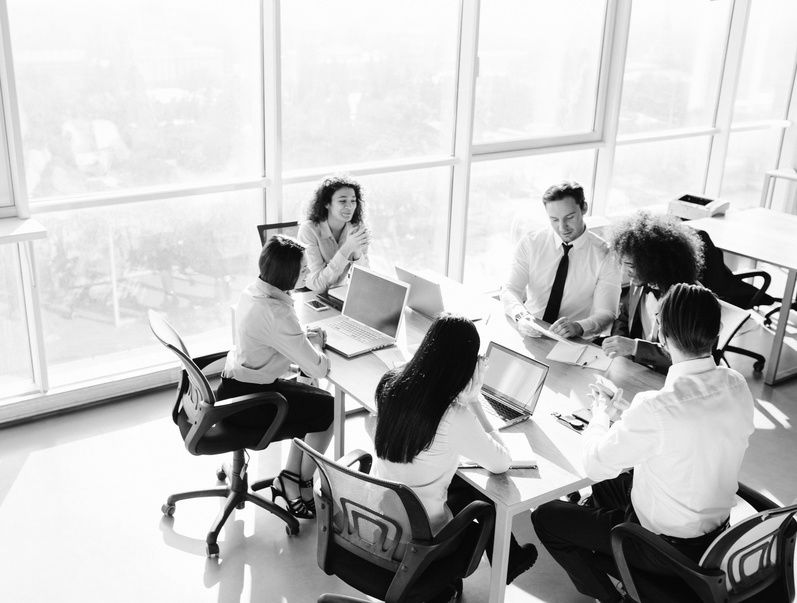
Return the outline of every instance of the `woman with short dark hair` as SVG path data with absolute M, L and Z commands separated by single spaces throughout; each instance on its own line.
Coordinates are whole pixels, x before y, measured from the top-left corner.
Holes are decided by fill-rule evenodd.
M 360 184 L 347 174 L 336 174 L 325 178 L 317 187 L 308 208 L 307 220 L 299 228 L 298 237 L 306 246 L 309 273 L 304 285 L 315 291 L 324 291 L 344 283 L 351 263 L 369 267 L 368 250 L 371 234 L 364 221 L 363 193 Z
M 455 476 L 462 455 L 494 473 L 501 473 L 509 469 L 512 459 L 498 432 L 494 431 L 482 408 L 480 394 L 485 372 L 485 360 L 479 356 L 480 336 L 472 321 L 462 316 L 443 312 L 436 317 L 414 356 L 404 367 L 387 372 L 378 384 L 376 392 L 377 417 L 369 419 L 368 428 L 373 434 L 377 459 L 374 464 L 376 477 L 402 482 L 412 488 L 426 509 L 434 533 L 438 532 L 466 505 L 476 499 L 486 500 L 464 481 Z M 511 541 L 507 584 L 532 566 L 538 556 L 533 543 L 521 547 L 513 537 Z M 492 552 L 492 534 L 487 547 L 488 558 Z
M 259 260 L 260 276 L 241 293 L 235 313 L 236 345 L 229 351 L 217 396 L 220 400 L 264 391 L 281 393 L 288 401 L 288 415 L 274 439 L 279 440 L 301 437 L 316 450 L 325 451 L 331 441 L 334 400 L 328 392 L 312 386 L 283 378 L 292 363 L 297 364 L 305 374 L 317 378 L 325 377 L 329 369 L 329 360 L 323 352 L 327 334 L 319 327 L 302 329 L 295 311 L 290 291 L 303 281 L 307 268 L 303 244 L 292 238 L 280 234 L 272 236 L 262 250 Z M 278 497 L 285 499 L 289 513 L 298 518 L 315 518 L 315 506 L 312 493 L 314 460 L 291 445 L 285 467 L 272 485 L 272 501 Z M 269 424 L 274 418 L 273 409 L 255 409 L 234 415 L 237 423 L 250 425 Z

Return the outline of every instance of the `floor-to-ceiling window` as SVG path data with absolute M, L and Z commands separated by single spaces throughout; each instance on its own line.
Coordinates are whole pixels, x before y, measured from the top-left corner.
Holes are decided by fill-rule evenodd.
M 546 221 L 539 198 L 547 186 L 563 178 L 579 180 L 587 189 L 592 213 L 614 214 L 665 201 L 684 191 L 724 196 L 741 208 L 759 202 L 764 171 L 785 166 L 797 153 L 793 137 L 797 9 L 790 0 L 672 0 L 564 0 L 539 4 L 518 0 L 417 0 L 410 2 L 245 0 L 103 1 L 0 0 L 8 17 L 0 84 L 13 84 L 17 106 L 0 120 L 0 217 L 14 214 L 15 193 L 47 232 L 29 259 L 14 245 L 0 245 L 0 359 L 0 401 L 15 401 L 22 392 L 47 400 L 62 395 L 83 402 L 87 384 L 114 383 L 113 393 L 124 393 L 128 374 L 153 371 L 165 361 L 147 328 L 146 310 L 155 308 L 173 322 L 196 354 L 230 345 L 230 305 L 255 271 L 259 245 L 255 224 L 302 217 L 317 181 L 326 174 L 345 169 L 364 186 L 368 221 L 373 232 L 372 267 L 391 275 L 395 264 L 446 271 L 488 292 L 498 289 L 514 243 L 525 230 Z M 40 325 L 29 326 L 31 283 L 25 271 L 35 264 Z M 775 201 L 784 206 L 794 189 L 776 184 Z M 35 357 L 45 358 L 46 378 L 36 378 Z M 14 164 L 26 186 L 12 190 Z M 18 133 L 21 149 L 9 144 L 6 129 Z

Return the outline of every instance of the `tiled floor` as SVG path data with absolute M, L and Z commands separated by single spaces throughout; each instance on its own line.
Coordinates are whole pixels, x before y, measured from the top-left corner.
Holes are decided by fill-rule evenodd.
M 205 559 L 204 536 L 219 506 L 217 499 L 179 502 L 174 519 L 164 518 L 159 509 L 169 493 L 214 485 L 217 458 L 188 455 L 169 416 L 172 390 L 145 394 L 131 399 L 0 430 L 0 600 L 16 603 L 67 602 L 247 602 L 312 603 L 320 592 L 357 593 L 335 578 L 324 575 L 315 562 L 315 523 L 303 521 L 301 534 L 289 539 L 279 520 L 259 509 L 238 510 L 220 537 L 221 557 L 217 560 Z M 731 363 L 747 377 L 757 402 L 755 433 L 743 467 L 742 480 L 787 503 L 797 497 L 797 479 L 793 470 L 797 440 L 792 424 L 797 418 L 797 378 L 775 388 L 764 386 L 760 375 L 752 375 L 751 360 L 732 356 Z M 576 592 L 561 571 L 542 550 L 538 564 L 507 589 L 506 602 L 538 602 L 575 603 L 590 601 Z M 285 446 L 274 446 L 252 457 L 250 472 L 256 477 L 271 475 L 279 469 Z M 485 561 L 465 584 L 464 603 L 486 602 L 488 568 Z M 347 448 L 369 447 L 361 428 L 362 415 L 347 419 Z M 521 542 L 536 541 L 526 514 L 518 516 L 515 528 Z M 756 330 L 745 336 L 749 344 L 767 350 L 767 336 Z

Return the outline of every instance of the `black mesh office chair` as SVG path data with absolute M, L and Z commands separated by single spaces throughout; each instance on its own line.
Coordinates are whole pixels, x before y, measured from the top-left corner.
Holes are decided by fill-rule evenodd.
M 725 264 L 723 251 L 715 246 L 709 235 L 705 231 L 696 230 L 703 243 L 705 264 L 700 280 L 703 285 L 714 292 L 719 299 L 745 310 L 749 310 L 761 305 L 769 305 L 775 303 L 775 299 L 766 293 L 771 281 L 771 277 L 767 272 L 758 270 L 735 273 Z M 727 345 L 724 351 L 749 356 L 755 360 L 753 367 L 755 371 L 763 371 L 766 359 L 761 354 L 731 345 Z M 745 280 L 760 278 L 761 286 L 755 286 Z
M 287 402 L 283 396 L 275 392 L 251 394 L 217 402 L 213 391 L 202 369 L 225 357 L 227 353 L 219 353 L 192 359 L 180 337 L 169 323 L 155 311 L 148 310 L 149 324 L 157 339 L 180 359 L 183 369 L 171 418 L 178 426 L 187 450 L 193 455 L 214 455 L 233 452 L 232 464 L 225 463 L 216 473 L 218 480 L 227 482 L 225 486 L 170 495 L 161 510 L 166 516 L 173 516 L 177 501 L 195 498 L 221 497 L 226 499 L 206 538 L 206 552 L 209 557 L 219 556 L 217 538 L 224 524 L 235 508 L 242 508 L 248 502 L 266 509 L 284 521 L 289 536 L 299 533 L 299 522 L 281 507 L 254 492 L 271 486 L 274 477 L 259 481 L 249 486 L 245 450 L 263 450 L 269 445 L 287 415 Z M 245 426 L 230 423 L 228 419 L 237 413 L 259 406 L 273 406 L 274 420 L 267 426 Z
M 426 511 L 415 493 L 405 485 L 369 476 L 371 456 L 361 451 L 353 451 L 337 462 L 330 460 L 297 438 L 294 443 L 313 458 L 319 468 L 320 488 L 315 491 L 318 527 L 318 564 L 328 575 L 336 575 L 349 585 L 370 596 L 389 603 L 418 603 L 431 600 L 443 593 L 461 593 L 462 579 L 470 575 L 478 566 L 494 523 L 494 508 L 488 503 L 479 501 L 471 503 L 437 534 L 433 535 Z M 323 595 L 318 601 L 358 601 L 353 598 L 336 595 Z M 356 463 L 360 463 L 360 471 L 350 468 Z
M 737 522 L 719 535 L 704 554 L 698 565 L 661 538 L 637 524 L 623 523 L 611 530 L 612 547 L 621 580 L 631 600 L 639 602 L 676 603 L 704 602 L 715 603 L 734 603 L 744 601 L 755 601 L 761 603 L 789 603 L 794 601 L 794 560 L 797 504 L 781 507 L 759 493 L 739 483 L 738 495 L 760 512 Z M 660 568 L 656 573 L 641 571 L 628 562 L 643 549 L 656 558 Z

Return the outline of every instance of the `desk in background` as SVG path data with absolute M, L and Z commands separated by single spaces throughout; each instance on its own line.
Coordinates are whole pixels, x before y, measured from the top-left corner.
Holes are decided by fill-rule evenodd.
M 783 380 L 797 374 L 797 367 L 790 368 L 778 374 L 778 370 L 797 277 L 797 216 L 765 208 L 755 208 L 741 211 L 729 211 L 726 215 L 689 221 L 686 224 L 707 232 L 717 247 L 729 252 L 786 269 L 788 273 L 776 330 L 765 374 L 765 384 L 774 385 Z
M 584 476 L 580 460 L 580 435 L 562 424 L 550 414 L 554 411 L 571 411 L 569 396 L 571 389 L 585 394 L 598 373 L 594 370 L 547 361 L 546 357 L 556 342 L 546 338 L 522 338 L 516 330 L 514 323 L 504 315 L 499 302 L 488 299 L 491 311 L 489 319 L 476 322 L 485 349 L 490 339 L 549 364 L 550 368 L 543 392 L 532 419 L 511 427 L 508 431 L 526 434 L 538 459 L 538 470 L 516 469 L 497 476 L 481 469 L 461 469 L 459 474 L 496 504 L 496 526 L 490 584 L 490 602 L 500 602 L 504 599 L 509 543 L 513 516 L 586 486 L 592 482 Z M 336 459 L 344 454 L 344 404 L 346 395 L 352 396 L 370 410 L 374 410 L 374 393 L 379 380 L 388 369 L 372 352 L 349 360 L 329 350 L 331 366 L 327 379 L 335 385 L 334 454 Z M 616 358 L 605 375 L 623 389 L 629 400 L 638 392 L 662 388 L 664 380 L 662 375 L 624 358 Z M 404 322 L 399 335 L 399 345 L 411 353 L 415 351 L 432 321 L 406 308 Z M 307 308 L 301 302 L 312 294 L 298 294 L 296 307 L 301 321 L 305 323 L 318 318 L 318 314 Z

